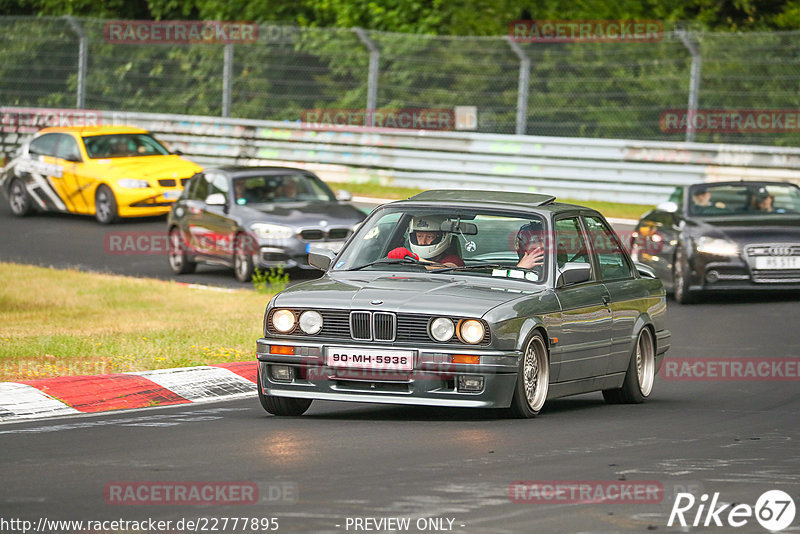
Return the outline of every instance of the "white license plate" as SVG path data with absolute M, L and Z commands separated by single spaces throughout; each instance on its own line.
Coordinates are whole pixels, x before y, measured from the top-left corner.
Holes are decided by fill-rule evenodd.
M 414 351 L 367 349 L 351 347 L 326 347 L 326 362 L 328 366 L 334 367 L 402 371 L 413 371 L 414 357 Z
M 322 242 L 310 244 L 307 245 L 307 252 L 314 248 L 326 249 L 338 253 L 341 249 L 344 244 L 344 241 L 340 241 L 338 242 Z
M 755 257 L 755 269 L 759 270 L 778 269 L 800 269 L 800 256 L 771 256 L 767 257 Z
M 163 194 L 164 199 L 167 200 L 175 200 L 179 198 L 183 191 L 177 190 L 173 191 L 165 191 Z

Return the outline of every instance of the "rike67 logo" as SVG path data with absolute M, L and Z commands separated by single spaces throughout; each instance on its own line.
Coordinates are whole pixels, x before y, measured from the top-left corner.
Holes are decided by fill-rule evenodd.
M 719 501 L 720 492 L 715 492 L 709 502 L 709 494 L 702 494 L 698 500 L 692 493 L 678 493 L 672 508 L 667 526 L 672 526 L 676 523 L 683 527 L 716 526 L 720 527 L 727 526 L 736 528 L 748 525 L 754 519 L 764 528 L 773 532 L 784 530 L 790 526 L 794 520 L 796 511 L 793 499 L 786 493 L 780 490 L 771 490 L 764 493 L 759 497 L 754 506 L 747 504 L 732 504 Z

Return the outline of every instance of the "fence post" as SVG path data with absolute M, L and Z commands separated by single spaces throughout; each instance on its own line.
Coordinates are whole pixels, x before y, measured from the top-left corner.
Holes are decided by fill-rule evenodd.
M 509 36 L 505 37 L 511 48 L 520 60 L 520 65 L 518 85 L 516 125 L 516 135 L 525 135 L 527 128 L 527 112 L 529 89 L 530 59 L 515 40 Z
M 698 106 L 700 77 L 701 73 L 702 56 L 698 46 L 689 33 L 682 29 L 678 29 L 676 33 L 690 53 L 692 57 L 690 76 L 690 84 L 687 114 L 686 142 L 693 142 L 695 139 L 695 130 L 692 126 L 696 117 Z
M 86 78 L 88 58 L 88 38 L 82 26 L 74 17 L 67 15 L 66 18 L 73 31 L 79 36 L 79 61 L 78 68 L 77 91 L 76 108 L 81 109 L 85 108 L 86 82 Z
M 226 118 L 230 117 L 231 109 L 231 100 L 233 73 L 234 45 L 232 44 L 225 44 L 224 49 L 223 78 L 222 99 L 222 117 Z
M 374 115 L 376 107 L 378 80 L 378 72 L 380 52 L 375 43 L 369 37 L 363 29 L 358 27 L 353 29 L 357 36 L 369 51 L 368 89 L 367 93 L 366 126 L 374 127 Z

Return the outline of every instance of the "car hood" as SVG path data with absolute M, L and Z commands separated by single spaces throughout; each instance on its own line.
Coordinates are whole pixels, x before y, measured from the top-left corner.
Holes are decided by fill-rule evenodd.
M 740 244 L 779 242 L 800 242 L 800 216 L 790 215 L 766 215 L 764 216 L 750 216 L 746 218 L 708 218 L 695 221 L 692 234 L 724 238 Z
M 279 294 L 275 301 L 275 306 L 321 309 L 359 309 L 405 313 L 419 313 L 474 317 L 480 317 L 495 307 L 519 298 L 544 291 L 544 287 L 528 283 L 488 278 L 479 278 L 463 275 L 395 273 L 372 277 L 333 278 L 327 275 L 322 278 L 296 285 Z
M 159 179 L 176 179 L 187 178 L 202 170 L 201 167 L 176 155 L 169 155 L 165 156 L 153 156 L 122 158 L 115 158 L 92 160 L 103 174 L 104 178 L 115 179 L 130 178 L 154 180 Z
M 315 201 L 313 202 L 274 203 L 255 204 L 248 206 L 238 206 L 237 208 L 244 217 L 251 222 L 263 221 L 278 222 L 297 227 L 311 227 L 344 225 L 350 226 L 364 219 L 366 215 L 354 206 L 336 201 L 324 202 Z M 320 223 L 325 220 L 325 224 Z

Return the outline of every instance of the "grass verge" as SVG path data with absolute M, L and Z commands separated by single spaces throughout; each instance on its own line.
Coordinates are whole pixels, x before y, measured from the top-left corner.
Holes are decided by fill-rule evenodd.
M 223 292 L 184 287 L 171 282 L 4 263 L 0 262 L 0 275 L 5 283 L 0 288 L 0 381 L 24 380 L 56 376 L 98 374 L 254 360 L 255 342 L 261 335 L 263 313 L 270 296 L 247 290 Z
M 345 189 L 355 195 L 391 199 L 404 199 L 424 191 L 424 189 L 410 188 L 389 186 L 372 183 L 343 183 L 327 182 L 332 189 Z M 611 217 L 633 219 L 638 219 L 645 213 L 655 206 L 599 201 L 584 201 L 558 198 L 558 201 L 577 204 L 599 210 L 605 217 Z

